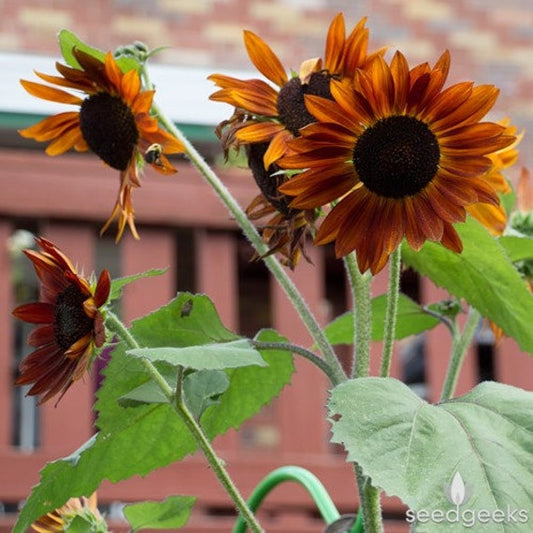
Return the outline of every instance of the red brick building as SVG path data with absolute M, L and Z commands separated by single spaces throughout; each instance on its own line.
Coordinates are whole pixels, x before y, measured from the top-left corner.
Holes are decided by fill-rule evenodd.
M 168 267 L 167 274 L 128 286 L 121 304 L 121 315 L 128 321 L 168 301 L 180 289 L 206 293 L 213 299 L 226 326 L 247 335 L 269 325 L 304 346 L 310 339 L 261 263 L 249 263 L 250 251 L 225 209 L 194 168 L 178 159 L 179 175 L 164 178 L 147 169 L 142 188 L 134 193 L 140 241 L 125 237 L 117 247 L 111 237 L 100 239 L 97 234 L 115 199 L 118 175 L 89 154 L 68 154 L 58 158 L 47 158 L 41 145 L 21 140 L 15 131 L 58 109 L 27 96 L 17 83 L 20 77 L 33 79 L 32 68 L 51 73 L 58 53 L 54 34 L 64 26 L 102 50 L 140 39 L 151 46 L 170 45 L 153 63 L 158 102 L 184 130 L 212 163 L 220 159 L 212 127 L 228 114 L 228 108 L 206 100 L 213 88 L 205 79 L 208 73 L 250 69 L 242 42 L 242 28 L 250 28 L 265 38 L 287 66 L 297 69 L 301 60 L 323 53 L 325 32 L 334 13 L 344 9 L 348 25 L 368 14 L 372 46 L 388 44 L 401 48 L 412 62 L 435 61 L 445 46 L 452 52 L 451 82 L 465 78 L 502 87 L 494 118 L 510 115 L 514 123 L 533 132 L 533 71 L 531 65 L 533 13 L 527 1 L 466 0 L 451 3 L 436 0 L 340 2 L 284 0 L 160 0 L 152 2 L 125 0 L 86 2 L 10 0 L 0 4 L 0 203 L 0 337 L 0 531 L 9 531 L 19 502 L 27 496 L 45 462 L 71 453 L 94 432 L 92 407 L 95 385 L 90 378 L 72 388 L 56 409 L 51 403 L 39 408 L 13 385 L 18 360 L 28 351 L 23 342 L 27 331 L 9 315 L 16 303 L 33 298 L 37 285 L 28 262 L 12 252 L 28 232 L 44 235 L 60 245 L 86 273 L 106 267 L 117 277 L 156 267 Z M 300 360 L 292 383 L 273 404 L 241 429 L 216 440 L 215 445 L 245 496 L 267 472 L 286 463 L 307 467 L 321 478 L 342 512 L 353 512 L 356 502 L 353 474 L 342 453 L 328 443 L 328 426 L 323 417 L 328 385 L 316 369 Z M 202 457 L 195 456 L 144 478 L 134 478 L 115 485 L 105 482 L 99 491 L 99 500 L 111 515 L 121 502 L 161 499 L 171 494 L 195 494 L 200 496 L 187 532 L 230 531 L 232 526 L 231 506 Z M 484 378 L 530 388 L 533 368 L 530 357 L 509 340 L 495 348 L 480 337 L 467 357 L 457 393 L 462 393 Z M 295 281 L 323 324 L 348 306 L 342 266 L 325 247 L 309 249 L 314 264 L 301 263 L 294 273 Z M 442 325 L 424 336 L 418 370 L 408 360 L 407 343 L 398 343 L 393 375 L 410 379 L 431 400 L 437 400 L 449 352 L 448 336 Z M 288 485 L 269 496 L 263 523 L 269 532 L 320 532 L 323 528 L 309 497 L 297 485 Z M 244 207 L 256 192 L 246 170 L 221 170 L 225 182 Z M 447 296 L 428 283 L 406 276 L 405 288 L 426 303 Z M 402 507 L 396 499 L 386 499 L 387 531 L 406 531 Z M 529 135 L 522 143 L 522 164 L 532 165 Z M 386 273 L 374 280 L 374 295 L 384 292 Z

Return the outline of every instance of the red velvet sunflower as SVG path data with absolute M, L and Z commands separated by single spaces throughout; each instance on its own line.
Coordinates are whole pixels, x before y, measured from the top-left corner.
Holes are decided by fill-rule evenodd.
M 39 403 L 43 403 L 59 393 L 58 402 L 75 380 L 79 380 L 89 367 L 93 357 L 95 347 L 100 348 L 105 340 L 105 330 L 100 309 L 107 301 L 110 291 L 110 277 L 107 270 L 103 270 L 95 286 L 79 275 L 69 259 L 51 242 L 43 238 L 37 238 L 36 241 L 41 251 L 25 250 L 41 282 L 40 301 L 19 306 L 13 311 L 13 315 L 24 321 L 39 325 L 28 337 L 28 344 L 36 349 L 20 363 L 20 377 L 16 380 L 17 385 L 33 384 L 27 395 L 43 395 Z
M 452 224 L 465 220 L 467 206 L 481 202 L 498 206 L 499 199 L 493 187 L 483 176 L 493 165 L 489 156 L 514 142 L 515 136 L 505 134 L 505 127 L 495 123 L 479 121 L 495 103 L 499 91 L 491 85 L 474 86 L 471 82 L 458 83 L 443 90 L 450 63 L 449 53 L 445 52 L 432 69 L 426 62 L 410 69 L 404 56 L 398 51 L 389 65 L 381 56 L 376 57 L 369 68 L 356 72 L 353 85 L 332 81 L 331 88 L 334 101 L 314 96 L 306 96 L 306 106 L 319 122 L 310 125 L 301 130 L 301 136 L 291 142 L 292 155 L 284 157 L 279 163 L 286 169 L 300 168 L 306 170 L 283 184 L 279 191 L 295 197 L 290 206 L 297 208 L 313 208 L 337 202 L 321 224 L 315 240 L 319 244 L 335 241 L 336 256 L 342 257 L 355 249 L 360 270 L 380 271 L 404 237 L 412 248 L 418 250 L 426 240 L 438 241 L 455 252 L 462 251 L 462 243 Z
M 155 90 L 142 90 L 139 72 L 134 69 L 123 74 L 111 53 L 107 53 L 103 62 L 77 49 L 73 49 L 73 54 L 82 69 L 72 68 L 56 62 L 56 68 L 62 76 L 54 76 L 36 72 L 37 76 L 48 83 L 81 91 L 84 95 L 78 96 L 54 87 L 21 79 L 22 86 L 32 95 L 46 100 L 79 106 L 79 111 L 64 112 L 47 118 L 32 126 L 20 131 L 21 136 L 39 141 L 52 141 L 45 150 L 48 155 L 59 155 L 72 148 L 78 151 L 86 151 L 90 149 L 111 167 L 120 171 L 120 185 L 118 197 L 112 213 L 102 230 L 106 230 L 118 215 L 118 242 L 127 223 L 135 238 L 139 238 L 134 223 L 134 211 L 132 201 L 132 188 L 140 186 L 138 169 L 143 163 L 143 157 L 155 145 L 158 157 L 150 157 L 149 161 L 158 172 L 168 174 L 176 172 L 164 154 L 183 152 L 184 148 L 181 142 L 159 127 L 158 122 L 150 113 Z
M 210 97 L 211 100 L 227 103 L 236 108 L 234 115 L 227 121 L 222 122 L 219 128 L 224 149 L 242 144 L 257 143 L 269 143 L 264 156 L 264 167 L 268 168 L 286 153 L 287 141 L 298 135 L 299 129 L 316 120 L 305 107 L 304 94 L 311 94 L 331 98 L 329 86 L 331 79 L 341 79 L 348 75 L 352 75 L 356 68 L 362 68 L 376 55 L 382 54 L 384 49 L 367 56 L 369 31 L 365 26 L 365 17 L 356 25 L 348 37 L 345 36 L 344 16 L 340 13 L 333 20 L 329 28 L 326 43 L 324 59 L 315 58 L 306 61 L 301 65 L 299 75 L 290 78 L 279 59 L 269 46 L 258 36 L 250 31 L 244 30 L 244 41 L 249 57 L 255 66 L 275 87 L 260 79 L 241 80 L 221 74 L 214 74 L 207 77 L 221 88 Z

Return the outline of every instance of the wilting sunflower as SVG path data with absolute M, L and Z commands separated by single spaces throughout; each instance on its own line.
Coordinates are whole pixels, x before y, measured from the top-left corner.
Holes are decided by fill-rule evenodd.
M 107 270 L 103 270 L 95 286 L 78 274 L 69 259 L 51 242 L 42 237 L 35 240 L 41 251 L 25 250 L 25 254 L 30 259 L 41 282 L 40 301 L 19 306 L 13 311 L 13 315 L 24 321 L 39 325 L 28 337 L 28 345 L 37 348 L 20 363 L 20 377 L 16 380 L 17 385 L 33 384 L 27 395 L 43 395 L 39 403 L 43 403 L 59 393 L 58 402 L 75 380 L 79 380 L 90 366 L 96 347 L 101 347 L 105 340 L 105 330 L 100 309 L 107 301 L 110 290 L 110 277 Z
M 518 158 L 519 154 L 517 147 L 523 136 L 523 132 L 517 134 L 517 127 L 510 125 L 509 120 L 506 119 L 498 123 L 505 127 L 504 135 L 508 135 L 515 136 L 515 141 L 510 145 L 505 148 L 488 155 L 492 163 L 491 167 L 484 175 L 484 179 L 489 182 L 496 191 L 501 194 L 507 194 L 512 191 L 507 180 L 502 171 L 515 164 Z M 466 207 L 467 212 L 483 224 L 494 235 L 501 235 L 505 229 L 507 224 L 507 215 L 502 205 L 495 205 L 483 203 L 478 203 Z
M 102 230 L 106 230 L 118 215 L 118 242 L 127 223 L 134 237 L 139 238 L 134 223 L 134 213 L 132 201 L 132 188 L 140 186 L 138 168 L 143 166 L 143 155 L 157 146 L 157 157 L 151 157 L 149 161 L 158 172 L 168 174 L 176 172 L 164 154 L 183 152 L 184 148 L 181 142 L 159 127 L 157 119 L 149 115 L 155 90 L 142 90 L 138 71 L 133 69 L 123 73 L 111 53 L 107 53 L 103 62 L 74 47 L 72 52 L 82 69 L 72 68 L 56 62 L 56 68 L 62 76 L 54 76 L 36 72 L 41 79 L 52 84 L 81 91 L 84 95 L 78 96 L 54 87 L 21 79 L 22 86 L 32 95 L 46 100 L 79 106 L 79 111 L 64 112 L 47 118 L 32 126 L 20 131 L 21 136 L 39 141 L 52 141 L 45 150 L 48 155 L 59 155 L 72 148 L 78 151 L 86 151 L 90 149 L 111 167 L 120 171 L 120 186 L 117 200 L 112 213 Z
M 39 533 L 51 533 L 67 531 L 70 524 L 77 518 L 81 518 L 87 531 L 94 533 L 104 533 L 108 531 L 107 524 L 97 508 L 96 492 L 89 497 L 73 498 L 69 499 L 65 505 L 41 517 L 35 522 L 31 526 L 33 530 Z
M 298 135 L 299 129 L 316 120 L 305 107 L 304 94 L 311 94 L 331 98 L 330 87 L 330 79 L 343 79 L 347 74 L 351 76 L 355 69 L 365 67 L 372 57 L 384 53 L 383 49 L 367 56 L 369 31 L 365 26 L 365 17 L 356 25 L 348 37 L 345 36 L 344 16 L 340 13 L 333 20 L 328 31 L 324 59 L 315 58 L 303 62 L 298 76 L 289 77 L 279 58 L 259 36 L 250 31 L 244 30 L 244 41 L 249 57 L 255 66 L 275 87 L 260 79 L 241 80 L 221 74 L 213 74 L 207 78 L 221 88 L 210 96 L 211 100 L 227 103 L 235 107 L 235 113 L 230 119 L 221 123 L 218 130 L 225 150 L 232 146 L 237 147 L 241 144 L 258 143 L 269 143 L 264 156 L 264 167 L 268 168 L 286 153 L 287 141 Z
M 262 192 L 254 198 L 246 210 L 248 217 L 254 221 L 270 217 L 261 227 L 262 238 L 269 248 L 267 255 L 279 253 L 282 263 L 290 268 L 294 269 L 302 255 L 308 260 L 305 250 L 305 244 L 308 236 L 313 234 L 316 217 L 316 210 L 301 210 L 288 207 L 290 198 L 278 191 L 279 185 L 285 181 L 286 177 L 284 173 L 280 173 L 280 168 L 275 164 L 270 165 L 268 169 L 264 168 L 263 160 L 264 154 L 268 147 L 268 143 L 255 143 L 246 146 L 246 152 L 250 169 L 259 188 Z
M 405 235 L 410 246 L 418 251 L 426 240 L 438 241 L 451 250 L 461 252 L 462 243 L 452 224 L 465 220 L 467 206 L 480 202 L 498 205 L 499 199 L 493 187 L 483 176 L 493 165 L 489 155 L 510 145 L 516 137 L 505 134 L 505 127 L 491 122 L 479 122 L 496 101 L 498 90 L 490 85 L 475 86 L 469 82 L 459 83 L 443 90 L 450 63 L 449 53 L 445 52 L 432 69 L 426 62 L 410 69 L 404 56 L 398 51 L 389 64 L 378 55 L 369 67 L 356 73 L 353 85 L 332 81 L 331 89 L 335 102 L 315 96 L 305 96 L 308 110 L 320 121 L 301 129 L 301 136 L 291 142 L 292 155 L 284 157 L 278 164 L 286 169 L 307 169 L 282 185 L 279 191 L 295 197 L 290 207 L 305 209 L 337 202 L 319 228 L 315 241 L 318 245 L 335 241 L 336 256 L 342 257 L 355 249 L 360 270 L 380 271 Z

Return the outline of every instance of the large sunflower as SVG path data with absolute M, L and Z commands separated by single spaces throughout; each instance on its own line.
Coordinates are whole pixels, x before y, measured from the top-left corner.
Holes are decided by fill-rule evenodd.
M 61 76 L 54 76 L 36 72 L 37 76 L 48 83 L 81 91 L 85 96 L 78 96 L 54 87 L 21 79 L 22 86 L 33 96 L 52 101 L 79 106 L 79 111 L 64 112 L 47 118 L 32 126 L 20 131 L 21 136 L 39 141 L 52 141 L 45 150 L 48 155 L 59 155 L 72 148 L 78 151 L 86 151 L 90 149 L 111 167 L 120 171 L 120 187 L 118 197 L 112 213 L 102 230 L 106 230 L 117 215 L 118 225 L 117 241 L 119 240 L 127 223 L 134 237 L 139 238 L 134 223 L 134 214 L 131 188 L 140 186 L 138 167 L 143 165 L 143 157 L 148 151 L 150 164 L 159 172 L 166 174 L 176 172 L 164 154 L 183 152 L 184 148 L 181 142 L 159 127 L 157 119 L 149 115 L 155 90 L 142 90 L 138 71 L 133 69 L 123 74 L 111 53 L 107 52 L 104 62 L 75 48 L 71 51 L 82 69 L 72 68 L 56 62 L 56 67 Z
M 214 74 L 207 77 L 221 88 L 210 96 L 211 100 L 227 103 L 235 107 L 235 114 L 227 121 L 222 122 L 219 129 L 224 149 L 242 144 L 257 143 L 269 143 L 264 156 L 264 167 L 268 168 L 286 153 L 287 141 L 298 135 L 299 129 L 316 120 L 305 107 L 304 94 L 311 94 L 331 98 L 330 87 L 330 79 L 341 79 L 348 75 L 352 75 L 355 69 L 364 67 L 376 55 L 383 54 L 383 49 L 367 56 L 369 31 L 365 26 L 366 18 L 361 19 L 349 35 L 345 37 L 345 25 L 343 16 L 340 12 L 334 18 L 329 28 L 326 41 L 324 60 L 316 58 L 302 62 L 298 76 L 289 77 L 279 58 L 259 36 L 250 31 L 244 30 L 244 41 L 249 57 L 254 65 L 275 87 L 260 79 L 241 80 L 221 74 Z
M 467 206 L 480 202 L 497 205 L 499 200 L 495 190 L 483 176 L 492 165 L 489 155 L 511 144 L 516 137 L 504 133 L 506 127 L 490 122 L 479 122 L 495 102 L 499 90 L 489 85 L 475 86 L 469 82 L 459 83 L 443 90 L 450 63 L 449 53 L 445 52 L 432 69 L 426 62 L 410 69 L 404 56 L 398 51 L 389 64 L 379 55 L 366 70 L 356 72 L 353 85 L 332 81 L 331 91 L 335 101 L 313 96 L 306 96 L 307 109 L 320 121 L 301 130 L 301 136 L 290 142 L 294 153 L 281 159 L 280 166 L 289 169 L 299 168 L 307 170 L 280 186 L 281 192 L 296 197 L 290 205 L 299 208 L 312 208 L 335 202 L 335 206 L 322 223 L 314 242 L 320 244 L 335 241 L 336 256 L 341 257 L 356 249 L 360 271 L 379 272 L 405 235 L 410 246 L 418 250 L 426 240 L 438 241 L 451 250 L 461 252 L 462 243 L 452 224 L 465 220 Z
M 19 306 L 13 310 L 13 315 L 24 321 L 39 325 L 28 337 L 28 344 L 36 349 L 20 363 L 20 376 L 16 382 L 19 386 L 34 383 L 27 395 L 36 395 L 43 394 L 40 403 L 47 401 L 55 395 L 60 394 L 58 402 L 75 380 L 80 379 L 89 367 L 96 347 L 101 347 L 105 340 L 105 330 L 100 309 L 107 301 L 110 290 L 110 277 L 107 270 L 103 270 L 95 286 L 79 275 L 69 259 L 51 242 L 43 238 L 37 238 L 36 241 L 41 251 L 25 250 L 41 282 L 40 301 Z

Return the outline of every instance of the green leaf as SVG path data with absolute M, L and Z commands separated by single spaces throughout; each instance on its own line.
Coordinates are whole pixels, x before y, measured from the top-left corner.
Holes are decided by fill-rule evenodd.
M 530 509 L 533 493 L 533 393 L 499 383 L 489 382 L 482 383 L 466 395 L 438 405 L 431 405 L 422 400 L 400 381 L 390 378 L 361 378 L 343 383 L 333 390 L 329 406 L 333 427 L 333 442 L 343 444 L 348 453 L 348 460 L 358 462 L 366 475 L 370 476 L 374 485 L 383 489 L 390 495 L 397 495 L 413 510 L 446 511 L 456 507 L 448 501 L 443 485 L 449 486 L 457 471 L 473 492 L 471 497 L 460 509 L 486 510 Z M 448 523 L 432 523 L 420 531 L 465 531 Z M 493 523 L 490 532 L 508 531 L 503 524 Z M 512 531 L 531 531 L 523 524 Z
M 190 517 L 191 511 L 196 499 L 195 497 L 185 496 L 171 496 L 160 502 L 153 502 L 151 501 L 138 503 L 125 506 L 123 512 L 133 531 L 147 528 L 154 529 L 176 529 L 185 525 Z
M 187 405 L 198 421 L 206 408 L 219 402 L 220 396 L 228 389 L 230 382 L 227 374 L 220 370 L 202 370 L 192 372 L 186 375 L 183 381 L 183 390 Z
M 424 331 L 432 328 L 439 324 L 439 320 L 423 311 L 419 305 L 405 295 L 401 294 L 399 296 L 395 339 L 400 339 L 412 335 L 418 334 Z M 354 335 L 354 323 L 353 312 L 347 312 L 333 320 L 325 329 L 325 333 L 329 341 L 333 344 L 349 344 L 353 343 Z M 372 341 L 379 341 L 383 339 L 386 305 L 386 295 L 380 295 L 372 300 Z
M 125 354 L 124 346 L 120 344 L 114 350 L 110 361 L 104 371 L 105 380 L 97 395 L 97 404 L 99 433 L 70 456 L 50 463 L 42 470 L 40 483 L 33 489 L 22 510 L 14 531 L 24 533 L 35 519 L 62 505 L 71 497 L 91 494 L 105 478 L 114 483 L 136 475 L 144 476 L 154 470 L 180 460 L 197 450 L 196 443 L 181 420 L 170 405 L 157 403 L 141 404 L 131 408 L 122 408 L 118 400 L 150 380 L 141 361 Z M 202 417 L 202 424 L 211 439 L 232 427 L 237 429 L 245 420 L 258 412 L 276 396 L 290 380 L 293 370 L 292 354 L 286 352 L 264 351 L 262 355 L 268 366 L 251 366 L 226 370 L 230 383 L 228 390 L 221 395 L 218 404 L 207 407 Z M 148 346 L 160 340 L 166 345 L 177 346 L 234 340 L 238 337 L 223 326 L 211 301 L 206 296 L 180 292 L 178 297 L 152 314 L 134 321 L 130 331 L 141 345 Z M 277 341 L 280 337 L 273 332 L 265 332 L 260 339 Z
M 168 270 L 166 269 L 153 269 L 140 273 L 115 279 L 112 280 L 109 301 L 112 301 L 117 299 L 121 296 L 122 290 L 125 286 L 137 280 L 162 275 Z
M 533 313 L 533 297 L 501 246 L 476 220 L 469 218 L 466 223 L 455 225 L 465 247 L 462 253 L 457 254 L 435 242 L 426 242 L 419 252 L 415 252 L 407 245 L 402 247 L 402 255 L 405 263 L 431 279 L 436 285 L 444 288 L 459 298 L 463 298 L 483 315 L 501 327 L 507 335 L 513 337 L 524 351 L 533 353 L 533 329 L 530 324 Z
M 498 241 L 504 249 L 511 262 L 515 262 L 533 258 L 533 239 L 528 237 L 508 236 L 503 236 L 498 239 Z
M 84 52 L 102 62 L 105 60 L 105 52 L 89 45 L 84 42 L 71 31 L 64 29 L 58 33 L 58 39 L 61 52 L 67 64 L 72 67 L 77 69 L 81 69 L 81 66 L 73 54 L 72 50 L 76 48 Z M 139 69 L 140 65 L 133 57 L 122 57 L 117 59 L 117 63 L 122 72 L 124 73 L 134 69 Z
M 127 354 L 138 358 L 142 358 L 152 361 L 166 362 L 172 365 L 201 370 L 214 370 L 254 365 L 265 366 L 266 364 L 256 349 L 252 347 L 247 339 L 241 339 L 222 343 L 214 343 L 197 346 L 177 347 L 143 348 L 128 350 Z

